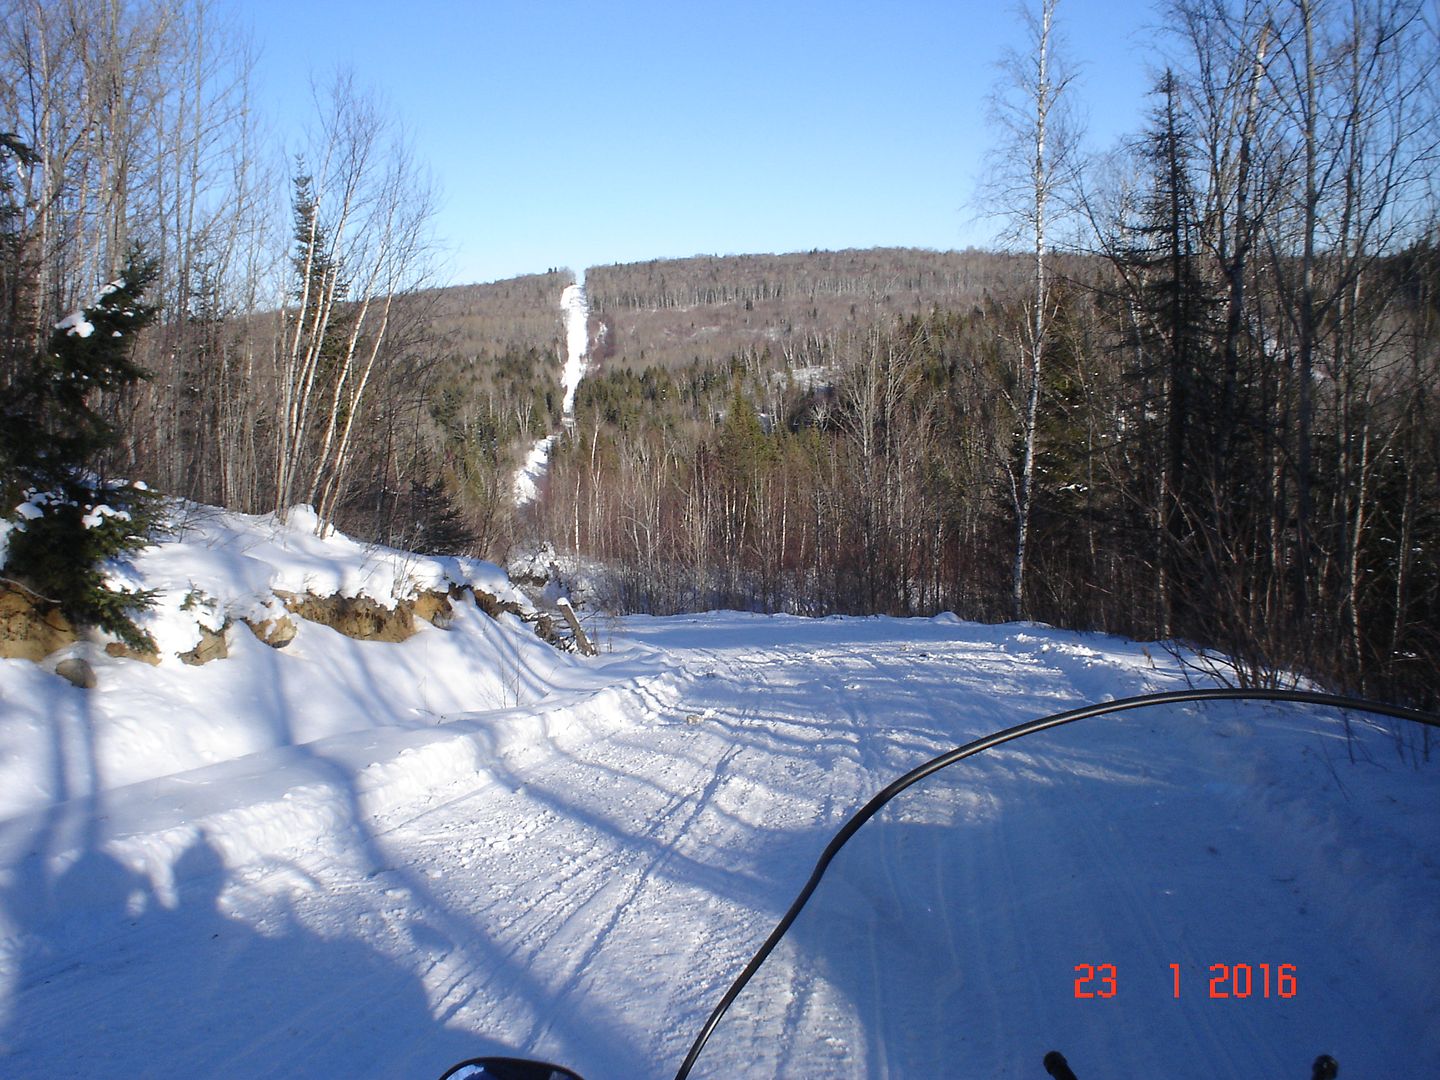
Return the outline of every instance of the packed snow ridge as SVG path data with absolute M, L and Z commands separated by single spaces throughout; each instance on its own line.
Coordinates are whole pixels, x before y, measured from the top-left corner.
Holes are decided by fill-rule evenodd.
M 48 656 L 42 668 L 25 661 L 4 661 L 0 713 L 0 818 L 31 812 L 73 798 L 99 799 L 128 785 L 372 728 L 428 727 L 478 708 L 515 706 L 536 701 L 552 692 L 554 674 L 570 662 L 513 614 L 491 619 L 471 599 L 476 592 L 533 617 L 533 608 L 497 565 L 474 559 L 420 555 L 354 541 L 333 530 L 317 537 L 317 517 L 309 507 L 293 507 L 284 520 L 177 502 L 172 505 L 169 534 L 107 574 L 115 584 L 154 592 L 154 604 L 135 619 L 156 643 L 155 666 L 107 653 L 104 640 L 82 640 Z M 426 592 L 452 598 L 444 631 L 417 617 L 412 638 L 394 644 L 357 640 L 293 614 L 287 603 L 311 597 L 362 600 L 391 611 Z M 97 692 L 71 694 L 51 671 L 71 658 L 86 660 L 97 676 Z M 222 635 L 229 656 L 198 667 L 181 661 L 208 635 Z M 261 635 L 282 621 L 295 632 L 280 648 L 268 646 Z

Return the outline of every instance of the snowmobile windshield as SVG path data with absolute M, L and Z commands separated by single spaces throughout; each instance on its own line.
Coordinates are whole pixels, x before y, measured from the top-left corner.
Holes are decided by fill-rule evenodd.
M 1308 1078 L 1319 1054 L 1338 1060 L 1341 1076 L 1429 1075 L 1440 1059 L 1440 768 L 1440 731 L 1412 720 L 1287 701 L 1207 700 L 1160 703 L 1038 730 L 932 772 L 888 801 L 839 849 L 807 904 L 718 1022 L 688 1074 L 695 1077 L 1043 1077 L 1046 1052 L 1061 1050 L 1077 1077 Z

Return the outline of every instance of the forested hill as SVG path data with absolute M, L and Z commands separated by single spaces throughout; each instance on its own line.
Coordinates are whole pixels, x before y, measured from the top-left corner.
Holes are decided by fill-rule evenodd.
M 587 272 L 598 365 L 578 389 L 573 430 L 552 448 L 542 496 L 513 524 L 606 573 L 610 606 L 658 613 L 724 607 L 802 613 L 928 614 L 949 609 L 977 619 L 1030 618 L 1145 637 L 1199 640 L 1239 660 L 1242 679 L 1264 683 L 1303 670 L 1337 685 L 1373 685 L 1410 700 L 1433 701 L 1440 596 L 1440 493 L 1431 413 L 1439 285 L 1433 249 L 1422 245 L 1364 267 L 1374 303 L 1363 344 L 1346 338 L 1356 323 L 1326 324 L 1324 377 L 1305 374 L 1296 340 L 1268 320 L 1289 305 L 1293 258 L 1251 264 L 1241 302 L 1220 303 L 1222 277 L 1202 278 L 1199 256 L 1167 261 L 1123 251 L 1110 258 L 1052 257 L 1042 367 L 1035 354 L 1034 260 L 1023 255 L 881 251 L 645 263 Z M 1021 543 L 1028 572 L 1016 588 Z
M 574 279 L 571 273 L 559 269 L 490 283 L 449 287 L 434 290 L 429 297 L 432 302 L 428 307 L 435 336 L 446 343 L 452 353 L 458 356 L 493 354 L 512 348 L 551 350 L 558 346 L 561 337 L 559 298 L 563 290 Z
M 1022 256 L 973 251 L 957 252 L 886 248 L 774 255 L 706 256 L 591 268 L 584 273 L 590 306 L 591 373 L 580 389 L 582 421 L 594 424 L 641 412 L 668 424 L 677 421 L 676 401 L 658 402 L 630 384 L 662 370 L 696 390 L 689 394 L 694 415 L 713 415 L 726 409 L 729 384 L 723 374 L 739 361 L 753 371 L 743 391 L 764 412 L 766 386 L 785 381 L 786 371 L 832 369 L 857 338 L 904 320 L 939 311 L 975 313 L 1018 296 L 1032 265 Z M 512 477 L 534 442 L 560 427 L 564 330 L 559 299 L 575 273 L 555 269 L 502 281 L 428 290 L 406 300 L 429 362 L 423 393 L 413 385 L 400 396 L 420 404 L 411 476 L 442 487 L 447 501 L 465 522 L 462 534 L 487 555 L 502 557 L 526 523 L 516 519 L 511 494 Z M 434 516 L 418 506 L 389 512 L 385 521 Z M 358 534 L 373 532 L 361 514 L 341 519 Z M 425 527 L 430 543 L 450 542 L 451 530 Z M 1089 264 L 1070 259 L 1075 273 Z
M 707 256 L 598 267 L 587 271 L 587 291 L 595 326 L 595 359 L 606 365 L 640 370 L 652 366 L 668 368 L 767 350 L 796 365 L 822 341 L 932 309 L 969 310 L 998 294 L 1010 294 L 1032 268 L 1024 257 L 971 250 L 942 252 L 901 247 L 766 255 Z
M 874 248 L 780 254 L 708 255 L 588 268 L 585 279 L 591 314 L 592 360 L 604 366 L 640 371 L 649 366 L 669 368 L 696 363 L 725 363 L 733 356 L 770 351 L 778 364 L 788 359 L 793 363 L 820 343 L 931 310 L 968 311 L 1014 293 L 1034 271 L 1028 256 L 972 250 L 942 251 L 908 248 Z M 563 338 L 558 297 L 573 275 L 555 270 L 489 283 L 435 289 L 434 324 L 456 357 L 498 356 L 512 350 L 536 349 L 557 356 Z M 1085 261 L 1071 258 L 1060 272 L 1082 273 Z

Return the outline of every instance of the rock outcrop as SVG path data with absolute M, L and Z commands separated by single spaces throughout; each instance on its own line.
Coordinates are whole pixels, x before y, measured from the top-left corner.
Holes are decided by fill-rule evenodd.
M 508 613 L 535 626 L 536 635 L 556 647 L 573 648 L 571 640 L 560 633 L 552 617 L 482 590 L 456 586 L 447 591 L 427 590 L 387 607 L 370 598 L 276 592 L 286 611 L 269 619 L 241 619 L 259 641 L 278 649 L 288 646 L 298 632 L 296 618 L 318 623 L 359 641 L 402 642 L 415 634 L 418 618 L 444 630 L 454 618 L 456 603 L 474 603 L 492 619 Z M 81 635 L 55 606 L 18 589 L 0 584 L 0 657 L 39 660 L 77 641 Z M 229 656 L 226 634 L 233 625 L 228 619 L 219 630 L 199 626 L 200 642 L 177 657 L 187 665 L 199 665 Z M 113 640 L 103 648 L 108 656 L 158 664 L 162 658 L 153 651 L 137 650 Z
M 294 639 L 298 630 L 293 620 L 286 614 L 272 619 L 262 620 L 242 620 L 258 640 L 272 648 L 283 649 Z
M 78 633 L 56 604 L 50 603 L 20 588 L 0 583 L 0 658 L 27 659 L 36 661 L 78 640 Z
M 225 635 L 230 624 L 228 620 L 224 627 L 218 632 L 203 626 L 200 627 L 201 640 L 194 648 L 179 655 L 179 659 L 185 664 L 195 666 L 202 665 L 211 661 L 228 657 L 228 646 Z
M 88 661 L 79 657 L 69 657 L 59 662 L 54 672 L 80 689 L 93 689 L 97 684 L 96 676 L 92 667 Z

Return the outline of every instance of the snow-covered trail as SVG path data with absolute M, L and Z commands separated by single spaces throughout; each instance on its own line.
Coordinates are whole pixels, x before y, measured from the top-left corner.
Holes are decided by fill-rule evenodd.
M 227 837 L 196 834 L 164 902 L 125 907 L 141 885 L 101 853 L 54 886 L 76 892 L 75 911 L 107 897 L 116 910 L 81 927 L 34 924 L 19 938 L 0 1031 L 0 1074 L 247 1077 L 432 1076 L 468 1054 L 511 1052 L 563 1061 L 590 1079 L 671 1076 L 708 1009 L 785 907 L 833 830 L 878 788 L 915 764 L 981 732 L 1090 700 L 1176 687 L 1171 659 L 1117 639 L 1025 627 L 876 619 L 817 620 L 719 614 L 624 622 L 607 677 L 524 710 L 475 715 L 452 725 L 478 749 L 475 774 L 377 814 L 344 779 L 374 733 L 303 747 L 312 787 L 332 775 L 340 806 L 313 836 L 238 860 Z M 996 752 L 967 778 L 861 832 L 761 980 L 717 1034 L 697 1076 L 927 1076 L 914 1063 L 940 1045 L 944 1075 L 1037 1077 L 1043 1052 L 1058 1045 L 1086 1075 L 1304 1076 L 1315 1053 L 1334 1052 L 1350 1076 L 1424 1075 L 1440 1054 L 1440 1029 L 1424 1011 L 1440 988 L 1440 800 L 1431 774 L 1378 765 L 1344 773 L 1345 794 L 1316 809 L 1298 801 L 1296 778 L 1278 769 L 1284 744 L 1239 716 L 1200 725 L 1135 719 L 1067 729 Z M 1209 963 L 1298 964 L 1301 994 L 1296 1000 L 1204 1000 Z M 1112 1000 L 1075 1000 L 1075 964 L 1116 964 L 1122 993 Z M 1311 743 L 1302 787 L 1326 787 L 1344 745 Z M 1375 783 L 1396 802 L 1393 817 L 1371 823 L 1362 812 Z M 1170 998 L 1172 961 L 1183 966 L 1185 998 Z
M 538 1012 L 527 994 L 481 993 L 468 983 L 454 995 L 455 1021 L 501 1038 L 500 1046 L 574 1063 L 587 1077 L 669 1076 L 720 990 L 779 915 L 833 829 L 876 788 L 987 722 L 977 711 L 976 688 L 1017 662 L 1001 653 L 995 663 L 979 663 L 984 648 L 956 644 L 951 626 L 854 621 L 821 623 L 728 616 L 630 622 L 634 637 L 651 639 L 682 665 L 677 702 L 666 714 L 529 773 L 504 808 L 479 797 L 410 823 L 404 847 L 441 853 L 467 847 L 467 858 L 499 862 L 489 877 L 509 883 L 530 872 L 546 884 L 538 895 L 508 886 L 479 901 L 443 891 L 455 901 L 473 903 L 478 920 L 501 935 L 506 959 L 551 988 Z M 523 843 L 494 852 L 464 839 L 518 817 L 531 823 Z M 479 862 L 443 880 L 465 883 Z M 961 678 L 935 680 L 946 667 Z M 494 972 L 476 972 L 494 986 Z
M 566 429 L 573 427 L 576 392 L 589 367 L 589 311 L 582 270 L 574 282 L 563 290 L 560 303 L 565 329 L 566 354 L 561 380 L 563 393 L 562 422 Z M 513 496 L 517 506 L 523 506 L 537 499 L 541 481 L 548 467 L 549 456 L 558 435 L 552 434 L 536 441 L 516 474 L 513 484 Z
M 573 424 L 576 391 L 588 368 L 589 342 L 589 310 L 582 269 L 575 281 L 562 292 L 561 307 L 565 317 L 566 339 L 566 360 L 562 375 L 562 386 L 564 393 L 562 416 L 566 425 Z

